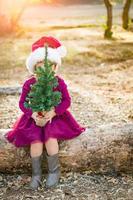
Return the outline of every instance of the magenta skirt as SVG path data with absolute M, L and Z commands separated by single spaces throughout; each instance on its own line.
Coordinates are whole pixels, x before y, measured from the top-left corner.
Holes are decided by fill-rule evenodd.
M 34 120 L 31 118 L 29 118 L 24 114 L 16 121 L 13 127 L 13 129 L 5 134 L 5 138 L 11 143 L 15 145 L 17 147 L 22 147 L 30 145 L 32 143 L 36 142 L 40 142 L 44 143 L 50 138 L 55 138 L 58 140 L 65 140 L 74 138 L 81 134 L 81 133 L 85 131 L 85 128 L 80 126 L 69 111 L 67 111 L 62 115 L 56 116 L 52 119 L 51 123 L 48 122 L 44 127 L 40 127 L 36 125 Z

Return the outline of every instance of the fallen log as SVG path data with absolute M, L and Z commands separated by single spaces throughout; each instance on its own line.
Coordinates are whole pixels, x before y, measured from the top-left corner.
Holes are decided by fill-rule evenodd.
M 0 87 L 0 95 L 9 95 L 20 94 L 21 92 L 21 87 L 19 86 L 17 87 Z
M 101 125 L 97 127 L 87 129 L 87 130 L 78 137 L 74 139 L 60 142 L 60 153 L 59 153 L 62 169 L 62 171 L 80 171 L 89 170 L 93 172 L 101 173 L 114 172 L 118 172 L 133 173 L 133 124 L 126 124 L 122 123 L 116 124 L 112 123 L 112 124 Z M 5 139 L 4 135 L 9 130 L 1 129 L 0 132 L 0 172 L 6 173 L 23 172 L 31 172 L 31 161 L 29 155 L 29 147 L 21 148 L 16 148 Z M 46 168 L 46 163 L 44 158 L 43 167 L 44 172 Z

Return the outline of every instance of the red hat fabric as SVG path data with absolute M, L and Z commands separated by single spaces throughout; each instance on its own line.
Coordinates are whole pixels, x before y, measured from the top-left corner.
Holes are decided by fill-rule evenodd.
M 40 47 L 44 47 L 45 43 L 46 44 L 50 47 L 53 48 L 57 48 L 61 46 L 61 43 L 55 38 L 51 36 L 45 36 L 41 38 L 34 43 L 33 43 L 32 47 L 32 51 L 33 51 Z

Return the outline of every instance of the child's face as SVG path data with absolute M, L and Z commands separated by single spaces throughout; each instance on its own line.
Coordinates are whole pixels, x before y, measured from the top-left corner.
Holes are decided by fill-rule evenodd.
M 43 66 L 44 62 L 45 61 L 39 61 L 41 62 L 37 62 L 36 66 L 35 64 L 35 70 L 38 66 L 39 67 Z M 57 72 L 57 64 L 53 64 L 52 66 L 52 70 L 55 72 Z

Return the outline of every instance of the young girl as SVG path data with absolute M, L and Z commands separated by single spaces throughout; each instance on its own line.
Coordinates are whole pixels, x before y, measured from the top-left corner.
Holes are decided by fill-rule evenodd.
M 60 174 L 60 170 L 58 154 L 59 148 L 58 144 L 58 140 L 71 139 L 81 134 L 85 129 L 78 124 L 72 115 L 68 110 L 71 103 L 71 99 L 67 89 L 67 85 L 62 78 L 56 75 L 58 81 L 58 85 L 56 89 L 61 92 L 62 95 L 60 104 L 50 111 L 45 113 L 44 117 L 39 117 L 37 113 L 32 111 L 30 108 L 25 108 L 24 103 L 28 94 L 30 91 L 31 87 L 37 80 L 35 73 L 36 67 L 41 67 L 43 64 L 45 56 L 44 45 L 47 44 L 48 46 L 48 60 L 53 63 L 52 69 L 57 73 L 58 68 L 61 64 L 61 58 L 66 55 L 66 51 L 65 47 L 61 45 L 60 41 L 50 36 L 45 36 L 35 42 L 32 46 L 32 51 L 28 58 L 27 57 L 26 65 L 29 71 L 32 75 L 29 79 L 24 82 L 19 102 L 19 106 L 23 113 L 19 120 L 15 124 L 12 130 L 5 135 L 6 139 L 17 147 L 22 147 L 30 145 L 30 155 L 32 163 L 32 178 L 29 186 L 32 189 L 37 189 L 41 184 L 41 177 L 42 175 L 41 164 L 43 149 L 43 144 L 45 144 L 47 155 L 48 167 L 49 173 L 46 182 L 46 187 L 50 187 L 54 186 L 59 183 Z M 45 125 L 43 127 L 41 122 L 46 121 Z

